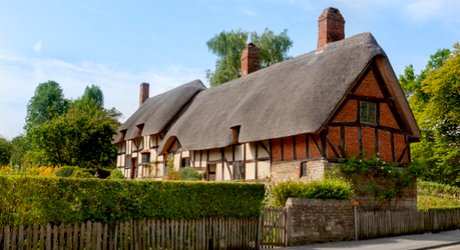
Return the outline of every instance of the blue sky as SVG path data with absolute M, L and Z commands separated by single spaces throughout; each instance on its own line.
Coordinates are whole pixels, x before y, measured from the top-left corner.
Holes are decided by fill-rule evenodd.
M 150 82 L 151 96 L 198 78 L 207 84 L 204 71 L 214 68 L 216 57 L 207 50 L 206 42 L 219 32 L 239 29 L 262 32 L 266 27 L 278 33 L 286 29 L 294 44 L 288 55 L 297 56 L 315 49 L 317 40 L 317 18 L 325 7 L 332 6 L 338 8 L 346 20 L 346 37 L 363 32 L 371 32 L 388 55 L 397 75 L 402 74 L 406 65 L 413 64 L 417 72 L 423 68 L 430 55 L 440 48 L 451 48 L 454 43 L 460 41 L 460 0 L 408 0 L 404 1 L 388 0 L 338 0 L 324 1 L 302 0 L 243 0 L 227 1 L 221 0 L 159 1 L 135 0 L 131 1 L 47 0 L 35 1 L 13 0 L 0 0 L 0 135 L 10 139 L 21 133 L 25 120 L 27 104 L 38 84 L 51 79 L 59 82 L 66 98 L 75 99 L 83 93 L 85 87 L 92 84 L 100 86 L 104 94 L 106 108 L 115 107 L 123 113 L 122 122 L 137 109 L 140 82 Z

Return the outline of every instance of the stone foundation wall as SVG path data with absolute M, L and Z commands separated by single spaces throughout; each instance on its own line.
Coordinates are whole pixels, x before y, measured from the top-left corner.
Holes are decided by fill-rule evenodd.
M 286 203 L 287 215 L 286 219 L 287 225 L 287 233 L 288 237 L 287 242 L 290 246 L 321 242 L 354 240 L 354 218 L 352 202 L 348 200 L 341 201 L 335 200 L 301 199 L 289 198 Z

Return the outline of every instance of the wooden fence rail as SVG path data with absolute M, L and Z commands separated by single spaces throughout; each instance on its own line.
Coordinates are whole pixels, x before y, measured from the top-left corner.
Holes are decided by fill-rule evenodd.
M 43 226 L 37 225 L 13 227 L 7 226 L 0 229 L 0 248 L 6 250 L 15 249 L 87 249 L 175 249 L 257 249 L 258 218 L 206 218 L 191 220 L 156 219 L 149 219 L 138 221 L 131 221 L 114 225 L 88 222 L 84 224 L 66 225 L 49 225 Z
M 358 239 L 366 239 L 389 236 L 430 232 L 435 232 L 460 228 L 460 209 L 431 209 L 433 210 L 421 211 L 392 211 L 358 212 Z

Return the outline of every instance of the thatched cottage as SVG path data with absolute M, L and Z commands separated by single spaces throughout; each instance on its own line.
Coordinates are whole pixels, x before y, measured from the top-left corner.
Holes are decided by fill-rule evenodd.
M 318 46 L 316 50 L 262 69 L 258 70 L 258 54 L 256 46 L 249 44 L 244 50 L 241 58 L 242 76 L 220 86 L 207 89 L 198 79 L 148 99 L 148 84 L 141 84 L 140 107 L 120 128 L 116 140 L 119 150 L 117 165 L 129 178 L 163 178 L 166 174 L 166 156 L 173 159 L 175 168 L 191 166 L 205 173 L 207 180 L 271 180 L 300 179 L 311 180 L 322 178 L 327 165 L 343 157 L 355 156 L 360 152 L 367 156 L 376 154 L 384 161 L 406 164 L 410 162 L 410 143 L 419 140 L 420 132 L 397 78 L 385 53 L 371 33 L 363 33 L 345 39 L 343 18 L 337 9 L 327 8 L 320 16 L 318 22 Z

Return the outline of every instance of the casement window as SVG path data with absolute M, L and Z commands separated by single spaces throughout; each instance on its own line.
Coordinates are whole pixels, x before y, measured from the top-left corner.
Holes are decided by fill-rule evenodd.
M 128 155 L 126 155 L 125 158 L 125 168 L 131 168 L 131 157 Z
M 234 163 L 233 161 L 233 179 L 236 180 L 244 180 L 245 178 L 245 167 L 243 162 L 239 161 L 235 161 Z
M 307 162 L 301 162 L 300 169 L 300 177 L 304 177 L 307 176 Z
M 150 161 L 150 153 L 142 153 L 142 159 L 141 157 L 142 164 L 148 164 Z
M 364 101 L 360 101 L 360 122 L 366 124 L 378 125 L 377 124 L 377 103 Z
M 184 168 L 185 167 L 189 167 L 190 165 L 190 159 L 189 157 L 185 157 L 181 159 L 181 162 L 180 167 Z

